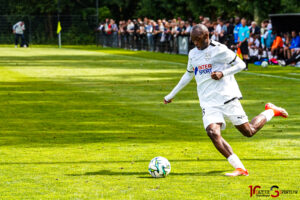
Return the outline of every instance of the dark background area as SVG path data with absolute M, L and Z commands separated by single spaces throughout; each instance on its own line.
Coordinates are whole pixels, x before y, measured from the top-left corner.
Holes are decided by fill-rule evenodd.
M 271 14 L 270 16 L 272 23 L 274 31 L 275 30 L 278 32 L 289 32 L 293 30 L 297 31 L 298 33 L 300 30 L 300 13 L 298 14 Z

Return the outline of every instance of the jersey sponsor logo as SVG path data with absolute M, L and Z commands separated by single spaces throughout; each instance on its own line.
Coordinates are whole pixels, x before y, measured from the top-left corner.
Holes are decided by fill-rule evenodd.
M 210 64 L 203 64 L 205 65 L 197 66 L 198 67 L 194 68 L 194 72 L 196 76 L 199 71 L 199 75 L 204 74 L 211 73 L 212 71 L 212 65 Z

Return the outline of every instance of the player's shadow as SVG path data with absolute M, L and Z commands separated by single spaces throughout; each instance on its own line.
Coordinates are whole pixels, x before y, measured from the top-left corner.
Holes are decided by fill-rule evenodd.
M 200 172 L 191 172 L 181 173 L 171 172 L 171 175 L 174 176 L 218 176 L 223 175 L 225 171 L 219 170 L 220 171 L 216 171 Z M 149 174 L 148 172 L 147 175 L 148 176 L 139 176 L 136 178 L 152 178 Z
M 113 176 L 117 175 L 118 176 L 132 176 L 130 175 L 139 176 L 136 178 L 151 178 L 150 174 L 146 172 L 127 172 L 117 171 L 105 170 L 101 170 L 99 171 L 91 172 L 87 172 L 83 174 L 66 174 L 69 176 L 95 176 L 99 175 L 103 176 L 104 175 Z M 174 176 L 219 176 L 226 171 L 209 171 L 207 172 L 193 172 L 181 173 L 171 172 L 171 175 Z

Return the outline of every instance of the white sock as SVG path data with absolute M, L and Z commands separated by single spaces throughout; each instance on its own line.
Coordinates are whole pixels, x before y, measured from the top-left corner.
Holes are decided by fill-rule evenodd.
M 267 121 L 267 122 L 271 120 L 272 119 L 274 115 L 274 111 L 272 109 L 268 109 L 268 110 L 263 111 L 261 114 L 265 116 Z
M 240 168 L 244 170 L 246 170 L 244 166 L 236 154 L 234 154 L 230 155 L 227 159 L 228 161 L 235 169 Z

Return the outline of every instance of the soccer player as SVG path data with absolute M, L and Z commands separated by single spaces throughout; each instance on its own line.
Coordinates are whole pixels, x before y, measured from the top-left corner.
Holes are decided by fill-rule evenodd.
M 197 25 L 192 28 L 191 36 L 192 40 L 196 47 L 189 52 L 187 70 L 177 85 L 168 95 L 164 97 L 164 104 L 171 103 L 176 94 L 182 89 L 195 77 L 197 84 L 197 90 L 203 114 L 203 120 L 204 126 L 208 135 L 217 149 L 228 161 L 235 169 L 232 173 L 224 174 L 228 176 L 237 176 L 242 175 L 247 176 L 248 172 L 238 157 L 233 151 L 230 145 L 224 139 L 221 135 L 221 130 L 225 129 L 225 123 L 224 116 L 228 117 L 238 130 L 246 137 L 251 137 L 255 134 L 274 116 L 288 117 L 288 113 L 282 108 L 280 108 L 270 103 L 266 104 L 265 110 L 257 116 L 249 123 L 248 118 L 243 109 L 239 100 L 242 96 L 236 81 L 234 75 L 245 68 L 245 63 L 224 45 L 209 39 L 209 33 L 207 29 L 204 25 Z

